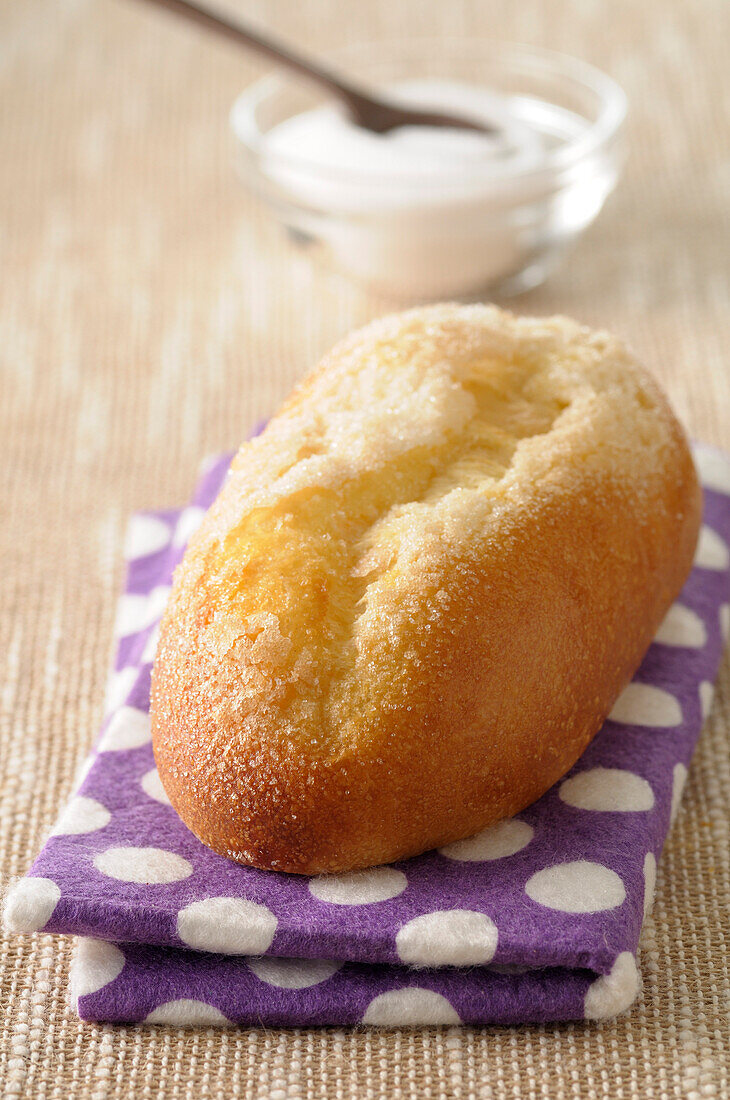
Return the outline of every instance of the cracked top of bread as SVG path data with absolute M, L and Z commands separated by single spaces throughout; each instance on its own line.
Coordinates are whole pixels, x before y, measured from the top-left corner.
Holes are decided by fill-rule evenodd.
M 391 860 L 461 837 L 526 805 L 571 766 L 628 680 L 689 569 L 699 520 L 699 490 L 683 434 L 660 390 L 617 339 L 564 318 L 523 319 L 489 306 L 440 305 L 383 318 L 341 342 L 295 391 L 261 435 L 242 445 L 220 495 L 187 548 L 164 619 L 153 682 L 153 737 L 162 781 L 184 821 L 212 848 L 245 863 L 296 871 L 340 870 Z

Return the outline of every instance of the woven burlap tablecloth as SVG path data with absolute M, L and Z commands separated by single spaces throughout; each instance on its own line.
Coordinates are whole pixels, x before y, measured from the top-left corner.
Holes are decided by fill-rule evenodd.
M 393 306 L 317 269 L 278 235 L 234 177 L 225 114 L 238 90 L 261 70 L 252 62 L 139 5 L 96 1 L 5 0 L 0 11 L 0 345 L 1 748 L 0 859 L 4 886 L 27 869 L 71 784 L 100 719 L 125 521 L 131 510 L 183 502 L 202 454 L 235 446 L 256 421 L 275 407 L 302 371 L 342 333 Z M 730 876 L 728 833 L 730 666 L 726 659 L 714 707 L 693 764 L 683 806 L 660 866 L 656 906 L 642 938 L 643 995 L 630 1014 L 612 1023 L 506 1029 L 226 1031 L 82 1026 L 66 1003 L 71 940 L 40 936 L 5 940 L 0 961 L 4 1023 L 0 1048 L 0 1093 L 7 1096 L 76 1098 L 495 1097 L 728 1097 Z M 239 5 L 249 16 L 321 52 L 352 40 L 427 34 L 497 36 L 560 48 L 604 66 L 625 85 L 632 101 L 630 162 L 619 191 L 557 276 L 516 304 L 523 311 L 563 311 L 622 332 L 661 379 L 693 435 L 730 448 L 730 272 L 727 209 L 730 186 L 727 43 L 730 39 L 730 8 L 724 0 L 521 0 L 428 0 L 308 0 L 253 0 Z

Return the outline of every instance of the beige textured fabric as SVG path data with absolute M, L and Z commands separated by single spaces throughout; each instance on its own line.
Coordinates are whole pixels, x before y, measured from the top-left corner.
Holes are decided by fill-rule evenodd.
M 334 276 L 317 271 L 272 230 L 264 213 L 240 188 L 231 167 L 225 112 L 237 91 L 259 70 L 248 59 L 132 2 L 5 0 L 0 9 L 0 361 L 0 548 L 1 852 L 3 887 L 27 868 L 70 785 L 99 720 L 125 519 L 133 508 L 179 503 L 188 493 L 201 454 L 237 444 L 255 420 L 276 406 L 297 376 L 342 333 L 393 305 L 367 297 Z M 527 1097 L 723 1098 L 728 1096 L 730 877 L 728 830 L 730 679 L 726 660 L 718 697 L 693 766 L 682 810 L 660 868 L 656 909 L 643 940 L 644 995 L 629 1015 L 611 1024 L 489 1030 L 226 1032 L 81 1026 L 65 1003 L 71 942 L 42 936 L 5 941 L 0 960 L 4 1022 L 0 1051 L 0 1095 L 21 1097 L 110 1098 Z M 488 35 L 543 44 L 585 56 L 614 73 L 632 96 L 631 160 L 619 192 L 556 278 L 517 303 L 523 311 L 563 311 L 622 332 L 659 375 L 693 434 L 730 448 L 730 270 L 727 209 L 730 186 L 728 95 L 730 8 L 725 0 L 449 0 L 308 0 L 240 0 L 241 11 L 322 52 L 349 40 L 417 34 Z

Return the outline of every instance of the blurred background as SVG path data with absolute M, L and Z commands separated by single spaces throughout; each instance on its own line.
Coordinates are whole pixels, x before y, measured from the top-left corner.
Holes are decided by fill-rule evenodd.
M 255 423 L 275 409 L 297 379 L 340 335 L 401 303 L 366 292 L 296 249 L 236 176 L 228 116 L 233 101 L 267 66 L 137 0 L 3 0 L 0 10 L 0 526 L 0 674 L 4 695 L 2 754 L 6 797 L 0 835 L 3 883 L 26 869 L 91 740 L 100 716 L 126 520 L 133 509 L 178 505 L 188 497 L 202 456 L 237 446 Z M 612 76 L 628 93 L 627 167 L 602 213 L 544 285 L 508 303 L 520 312 L 562 312 L 621 333 L 660 379 L 692 435 L 730 448 L 730 235 L 729 4 L 722 0 L 331 0 L 228 0 L 227 8 L 319 56 L 356 42 L 447 36 L 534 44 L 584 58 Z M 33 1075 L 45 1056 L 71 1074 L 58 1050 L 77 1042 L 79 1026 L 64 1006 L 67 957 L 42 939 L 10 944 L 2 957 L 2 982 L 20 1060 L 18 1095 L 31 1095 Z M 662 964 L 646 972 L 657 1005 L 673 980 L 685 985 L 677 1009 L 692 1029 L 712 986 L 718 924 L 695 924 L 694 965 L 677 956 L 682 930 L 659 887 L 657 958 L 674 957 L 674 979 Z M 622 1020 L 603 1031 L 621 1045 L 609 1072 L 636 1076 L 638 1095 L 649 1095 L 650 1074 L 662 1071 L 684 1096 L 699 1083 L 703 1031 L 691 1051 L 661 1045 L 661 1014 L 643 1018 L 638 1064 Z M 121 1034 L 75 1047 L 84 1075 L 105 1042 L 120 1075 L 136 1073 Z M 716 759 L 705 746 L 692 773 L 695 792 L 715 789 Z M 22 1003 L 41 1021 L 33 1056 Z M 716 852 L 697 840 L 697 858 L 712 866 Z M 701 831 L 706 805 L 683 828 Z
M 27 437 L 37 432 L 30 470 L 49 509 L 57 507 L 49 485 L 63 477 L 66 498 L 75 499 L 69 468 L 108 496 L 112 484 L 123 508 L 179 499 L 189 485 L 200 453 L 237 445 L 250 425 L 276 407 L 294 380 L 341 334 L 400 302 L 368 295 L 296 251 L 236 176 L 228 114 L 235 97 L 267 67 L 251 56 L 139 0 L 5 0 L 2 9 L 0 88 L 3 161 L 0 172 L 3 270 L 0 323 L 4 397 L 12 426 L 10 461 L 28 466 Z M 628 164 L 614 196 L 547 285 L 510 303 L 521 312 L 569 312 L 587 323 L 618 329 L 660 377 L 691 429 L 710 440 L 730 442 L 726 426 L 728 402 L 728 200 L 730 184 L 727 59 L 730 11 L 724 0 L 634 3 L 630 0 L 450 0 L 449 4 L 419 0 L 239 0 L 224 7 L 326 59 L 331 50 L 356 42 L 447 36 L 536 44 L 580 56 L 613 76 L 629 95 Z M 41 418 L 52 416 L 53 432 L 41 431 Z

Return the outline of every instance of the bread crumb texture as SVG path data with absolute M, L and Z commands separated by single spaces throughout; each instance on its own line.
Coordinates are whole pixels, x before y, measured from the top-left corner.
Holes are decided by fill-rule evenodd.
M 570 725 L 568 757 L 592 734 L 635 666 L 678 585 L 670 554 L 691 555 L 691 512 L 699 507 L 695 478 L 682 433 L 657 386 L 614 337 L 562 318 L 522 319 L 488 306 L 441 305 L 383 318 L 342 342 L 299 387 L 261 435 L 242 445 L 224 488 L 191 542 L 176 577 L 164 622 L 153 691 L 155 749 L 165 739 L 161 773 L 173 799 L 189 784 L 200 803 L 222 797 L 233 820 L 252 820 L 261 810 L 260 791 L 268 783 L 267 828 L 307 848 L 307 829 L 296 825 L 296 804 L 307 814 L 303 792 L 291 795 L 289 775 L 322 789 L 323 775 L 348 776 L 338 795 L 347 798 L 349 781 L 396 766 L 393 739 L 408 737 L 416 787 L 422 760 L 442 754 L 448 729 L 459 726 L 458 752 L 511 736 L 513 706 L 499 702 L 546 676 L 561 705 L 547 705 L 544 734 L 550 747 L 552 717 Z M 655 586 L 634 629 L 627 603 L 647 581 Z M 479 828 L 478 802 L 485 785 L 477 783 L 466 818 Z M 260 863 L 262 856 L 227 842 L 227 854 Z M 494 806 L 509 802 L 494 774 L 489 797 Z M 531 764 L 544 762 L 517 733 L 516 743 Z M 588 701 L 576 682 L 605 684 Z M 444 820 L 430 841 L 451 840 Z M 625 628 L 632 637 L 628 648 L 616 640 Z M 565 764 L 560 749 L 552 748 L 558 768 Z M 510 767 L 500 781 L 510 787 Z

